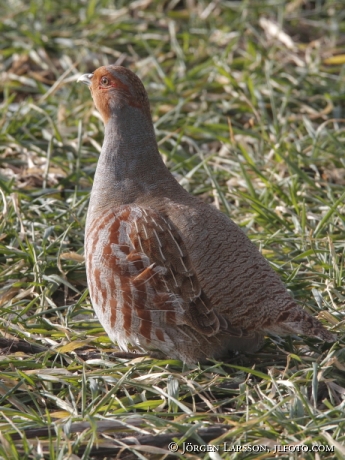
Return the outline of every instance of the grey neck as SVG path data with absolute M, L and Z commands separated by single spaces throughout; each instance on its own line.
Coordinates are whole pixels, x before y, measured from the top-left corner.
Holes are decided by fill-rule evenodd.
M 139 196 L 140 197 L 170 188 L 180 187 L 167 169 L 158 151 L 154 130 L 150 115 L 137 108 L 125 106 L 113 112 L 111 117 L 105 126 L 105 136 L 99 160 L 97 166 L 90 201 L 89 210 L 91 214 L 102 212 L 107 208 L 135 202 Z

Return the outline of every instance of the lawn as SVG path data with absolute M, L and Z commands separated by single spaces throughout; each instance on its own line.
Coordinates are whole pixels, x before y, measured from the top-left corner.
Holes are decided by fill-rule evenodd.
M 161 459 L 165 458 L 246 459 L 270 458 L 339 459 L 345 458 L 345 320 L 344 316 L 345 296 L 345 9 L 343 1 L 329 0 L 158 1 L 62 0 L 6 0 L 0 3 L 0 309 L 0 459 Z M 148 91 L 160 151 L 169 168 L 184 188 L 227 213 L 260 249 L 303 308 L 316 317 L 339 338 L 330 344 L 306 337 L 266 337 L 264 347 L 255 354 L 232 354 L 227 359 L 188 367 L 173 359 L 160 360 L 120 352 L 109 340 L 95 316 L 88 296 L 83 255 L 84 226 L 90 190 L 103 136 L 103 125 L 85 85 L 75 83 L 80 74 L 116 62 L 138 73 Z

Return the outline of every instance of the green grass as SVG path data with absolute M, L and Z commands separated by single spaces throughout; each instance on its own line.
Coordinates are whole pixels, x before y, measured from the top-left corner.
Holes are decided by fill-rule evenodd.
M 345 455 L 345 352 L 344 348 L 345 172 L 345 58 L 344 53 L 345 13 L 343 2 L 334 0 L 303 1 L 257 0 L 208 2 L 79 0 L 39 1 L 8 0 L 0 4 L 0 86 L 2 94 L 0 109 L 0 348 L 0 459 L 34 459 L 145 458 L 167 458 L 169 441 L 181 444 L 174 458 L 269 458 L 342 459 Z M 95 318 L 88 296 L 83 258 L 83 236 L 89 192 L 103 136 L 103 126 L 85 86 L 75 84 L 79 74 L 116 61 L 133 69 L 142 79 L 149 93 L 160 150 L 169 168 L 189 191 L 212 203 L 231 216 L 261 250 L 304 308 L 339 335 L 336 344 L 325 344 L 307 337 L 266 338 L 264 349 L 254 355 L 233 355 L 226 361 L 186 368 L 178 361 L 119 355 Z M 199 452 L 182 454 L 183 442 L 211 446 L 250 446 L 253 451 Z M 274 450 L 274 445 L 307 446 L 310 452 L 258 452 L 260 444 Z M 286 36 L 270 37 L 263 18 L 283 27 Z M 312 445 L 323 445 L 319 458 L 312 450 Z

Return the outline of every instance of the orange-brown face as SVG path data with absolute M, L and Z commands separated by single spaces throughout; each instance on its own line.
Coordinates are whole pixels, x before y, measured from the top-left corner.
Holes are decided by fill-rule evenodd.
M 138 77 L 128 69 L 123 67 L 110 65 L 100 67 L 92 74 L 84 74 L 78 80 L 88 85 L 90 89 L 94 102 L 105 124 L 111 116 L 113 110 L 116 110 L 127 105 L 143 110 L 149 109 L 149 105 L 147 95 L 144 86 Z

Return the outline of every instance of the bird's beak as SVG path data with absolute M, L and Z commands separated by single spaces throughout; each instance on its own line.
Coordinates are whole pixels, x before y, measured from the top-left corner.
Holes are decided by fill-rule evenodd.
M 85 84 L 89 87 L 90 87 L 92 82 L 91 83 L 92 76 L 93 78 L 93 73 L 89 73 L 91 74 L 84 74 L 80 76 L 77 80 L 77 82 L 81 82 Z

